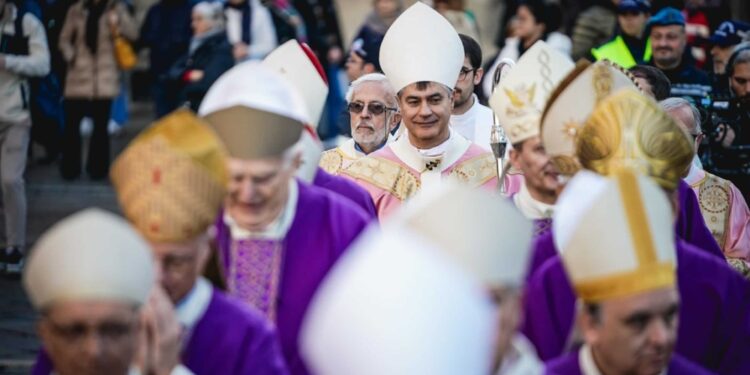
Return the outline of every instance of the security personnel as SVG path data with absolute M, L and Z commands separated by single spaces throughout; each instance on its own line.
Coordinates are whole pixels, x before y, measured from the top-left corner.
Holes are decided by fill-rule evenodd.
M 651 43 L 649 37 L 643 37 L 645 26 L 650 16 L 651 3 L 647 0 L 621 0 L 617 7 L 617 16 L 619 28 L 619 32 L 608 42 L 598 47 L 591 50 L 591 54 L 595 60 L 607 59 L 627 68 L 647 62 L 651 59 Z

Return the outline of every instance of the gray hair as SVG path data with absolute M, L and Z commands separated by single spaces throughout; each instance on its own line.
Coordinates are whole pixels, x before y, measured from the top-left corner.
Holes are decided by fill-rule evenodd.
M 192 11 L 193 12 L 198 14 L 205 19 L 211 22 L 214 27 L 223 27 L 223 10 L 222 6 L 219 2 L 209 1 L 201 1 L 193 6 Z
M 667 112 L 683 108 L 684 107 L 688 107 L 692 114 L 694 124 L 693 125 L 693 129 L 694 135 L 702 133 L 701 120 L 701 115 L 697 107 L 685 99 L 678 97 L 670 97 L 659 102 L 662 109 Z
M 395 91 L 386 76 L 380 73 L 370 73 L 362 76 L 352 82 L 347 91 L 345 98 L 347 103 L 351 103 L 353 99 L 354 94 L 363 83 L 370 82 L 375 82 L 380 83 L 385 90 L 387 95 L 385 99 L 387 106 L 398 107 Z

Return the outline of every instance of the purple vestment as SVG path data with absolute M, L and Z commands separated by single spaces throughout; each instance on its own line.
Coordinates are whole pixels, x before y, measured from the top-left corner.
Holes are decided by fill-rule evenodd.
M 376 208 L 370 195 L 366 190 L 350 180 L 342 177 L 332 175 L 324 171 L 322 168 L 318 167 L 313 181 L 313 185 L 331 191 L 352 201 L 366 212 L 373 219 L 377 218 Z
M 713 237 L 704 220 L 696 197 L 693 191 L 684 181 L 680 180 L 678 191 L 679 191 L 680 209 L 675 226 L 676 235 L 692 245 L 724 260 L 725 258 L 721 249 Z M 557 255 L 557 250 L 554 244 L 552 230 L 540 231 L 534 239 L 533 246 L 533 250 L 526 278 L 528 282 L 539 267 L 550 258 Z M 536 226 L 540 225 L 535 223 Z
M 274 293 L 274 317 L 281 341 L 284 357 L 292 374 L 306 374 L 307 370 L 299 354 L 298 345 L 298 336 L 306 310 L 318 286 L 336 261 L 370 221 L 364 211 L 348 200 L 342 199 L 329 191 L 302 183 L 298 183 L 299 190 L 297 205 L 292 224 L 280 245 L 283 253 L 278 284 Z M 239 281 L 249 282 L 255 278 L 239 273 L 236 280 L 227 280 L 233 267 L 232 262 L 259 263 L 264 259 L 242 260 L 232 259 L 232 253 L 254 255 L 250 250 L 258 247 L 257 240 L 247 239 L 237 241 L 233 240 L 229 229 L 222 220 L 223 212 L 217 221 L 217 243 L 221 260 L 220 264 L 228 286 Z
M 579 361 L 579 352 L 575 351 L 553 360 L 547 363 L 544 374 L 547 375 L 583 375 Z M 708 375 L 712 373 L 682 357 L 674 353 L 669 363 L 666 374 L 669 375 Z
M 182 353 L 182 364 L 197 375 L 243 375 L 247 374 L 270 375 L 282 375 L 288 373 L 285 365 L 276 333 L 273 327 L 256 311 L 214 289 L 207 309 L 190 332 L 189 340 Z M 47 354 L 41 350 L 31 375 L 49 375 L 53 370 L 53 365 Z
M 677 344 L 675 352 L 710 370 L 725 374 L 750 374 L 750 285 L 724 261 L 679 239 L 677 245 L 677 279 L 681 301 Z M 560 258 L 555 256 L 546 261 L 531 278 L 525 290 L 525 315 L 523 332 L 536 347 L 540 358 L 545 361 L 559 356 L 564 352 L 574 321 L 576 298 Z

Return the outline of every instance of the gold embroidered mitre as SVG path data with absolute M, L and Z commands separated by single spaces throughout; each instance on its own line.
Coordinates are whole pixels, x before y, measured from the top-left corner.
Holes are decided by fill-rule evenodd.
M 498 117 L 506 135 L 512 144 L 517 144 L 532 137 L 539 135 L 539 123 L 542 110 L 555 85 L 575 66 L 569 58 L 548 45 L 544 41 L 539 41 L 532 46 L 518 61 L 516 65 L 504 76 L 499 85 L 490 98 L 490 106 Z
M 565 175 L 572 176 L 581 168 L 575 154 L 575 144 L 580 128 L 599 102 L 614 92 L 624 88 L 638 88 L 634 77 L 620 66 L 607 60 L 601 60 L 593 64 L 584 60 L 577 63 L 575 68 L 560 83 L 552 93 L 542 114 L 540 127 L 542 142 L 548 155 L 559 171 Z
M 189 240 L 206 231 L 216 217 L 224 198 L 227 181 L 226 160 L 226 151 L 216 135 L 205 123 L 188 110 L 179 110 L 161 119 L 135 138 L 112 165 L 111 179 L 116 190 L 119 202 L 126 216 L 145 238 L 155 242 L 179 242 Z
M 663 188 L 671 190 L 676 188 L 680 180 L 687 172 L 694 156 L 692 144 L 686 132 L 650 98 L 633 89 L 623 89 L 613 94 L 599 103 L 583 126 L 580 128 L 576 143 L 576 154 L 583 167 L 604 175 L 609 175 L 622 166 L 632 168 L 651 177 Z
M 558 201 L 553 222 L 554 240 L 560 250 L 564 266 L 578 296 L 585 302 L 598 302 L 614 298 L 635 295 L 675 285 L 676 256 L 671 205 L 665 193 L 654 182 L 632 170 L 624 168 L 618 170 L 609 178 L 587 171 L 582 171 L 572 178 Z

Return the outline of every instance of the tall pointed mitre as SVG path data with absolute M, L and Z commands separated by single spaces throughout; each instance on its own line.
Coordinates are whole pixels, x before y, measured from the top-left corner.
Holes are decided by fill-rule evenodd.
M 39 310 L 43 310 L 58 302 L 73 301 L 115 301 L 139 306 L 145 302 L 155 281 L 155 270 L 149 246 L 137 232 L 124 220 L 119 216 L 97 208 L 89 208 L 69 216 L 54 225 L 42 235 L 31 250 L 23 276 L 23 283 L 32 304 Z
M 407 375 L 420 374 L 443 375 L 483 375 L 489 373 L 496 330 L 496 314 L 486 291 L 476 280 L 421 238 L 402 228 L 381 232 L 371 228 L 339 261 L 326 278 L 313 299 L 303 324 L 300 341 L 302 355 L 312 372 L 321 375 Z
M 179 110 L 162 118 L 145 130 L 129 144 L 113 164 L 110 174 L 121 207 L 125 215 L 144 237 L 153 242 L 184 242 L 204 233 L 216 218 L 224 198 L 227 181 L 226 161 L 227 155 L 223 145 L 214 132 L 207 124 L 188 110 Z
M 263 60 L 262 64 L 281 74 L 298 92 L 302 97 L 306 105 L 306 110 L 310 117 L 310 126 L 316 129 L 324 108 L 329 89 L 321 63 L 314 54 L 307 46 L 293 39 L 283 44 L 274 50 Z
M 499 85 L 490 98 L 489 103 L 499 120 L 501 125 L 512 144 L 517 144 L 532 137 L 539 135 L 539 124 L 542 111 L 547 100 L 555 87 L 575 65 L 569 58 L 548 45 L 543 41 L 538 41 L 529 50 L 524 53 L 513 68 L 502 79 Z
M 542 115 L 541 126 L 541 136 L 545 151 L 562 174 L 571 176 L 581 168 L 575 156 L 575 141 L 580 128 L 599 102 L 614 92 L 624 88 L 636 89 L 637 85 L 632 75 L 621 67 L 607 60 L 601 60 L 592 64 L 587 61 L 582 61 L 577 64 L 575 69 L 566 76 L 553 92 L 548 101 Z
M 307 106 L 300 94 L 281 74 L 257 62 L 250 61 L 241 63 L 224 73 L 210 88 L 201 104 L 199 111 L 200 116 L 211 125 L 225 145 L 231 157 L 246 159 L 259 159 L 279 156 L 301 139 L 303 124 L 310 123 L 310 117 L 307 111 Z
M 483 284 L 493 287 L 519 287 L 530 259 L 530 247 L 533 231 L 533 224 L 521 214 L 510 201 L 498 195 L 457 184 L 447 183 L 438 188 L 420 193 L 405 205 L 388 224 L 404 227 L 419 235 L 479 279 Z
M 441 15 L 435 10 L 421 2 L 417 2 L 401 14 L 389 28 L 385 35 L 381 45 L 380 54 L 380 63 L 383 71 L 397 93 L 408 85 L 418 82 L 436 82 L 453 89 L 457 82 L 464 59 L 464 52 L 462 43 L 454 27 Z
M 553 222 L 554 240 L 560 252 L 567 273 L 578 296 L 584 301 L 593 303 L 609 299 L 634 295 L 675 285 L 676 255 L 673 226 L 672 210 L 666 194 L 647 177 L 629 169 L 618 169 L 609 179 L 588 171 L 581 171 L 571 180 L 558 201 Z
M 663 111 L 655 101 L 635 89 L 625 88 L 600 101 L 577 134 L 575 152 L 582 167 L 604 175 L 609 175 L 623 166 L 635 169 L 651 177 L 662 187 L 669 190 L 677 188 L 680 180 L 687 173 L 694 156 L 692 143 L 687 133 L 667 114 Z

